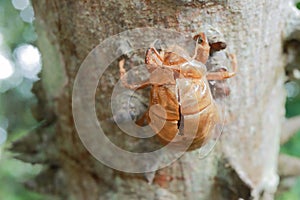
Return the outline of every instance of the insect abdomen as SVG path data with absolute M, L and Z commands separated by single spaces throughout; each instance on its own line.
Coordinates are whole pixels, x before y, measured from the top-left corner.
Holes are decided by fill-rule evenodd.
M 153 86 L 151 93 L 151 98 L 149 114 L 150 121 L 150 125 L 153 129 L 165 143 L 171 142 L 181 144 L 188 142 L 192 143 L 188 150 L 196 148 L 202 145 L 209 136 L 218 118 L 215 105 L 211 98 L 210 90 L 205 79 L 196 80 L 194 79 L 176 79 L 176 85 Z

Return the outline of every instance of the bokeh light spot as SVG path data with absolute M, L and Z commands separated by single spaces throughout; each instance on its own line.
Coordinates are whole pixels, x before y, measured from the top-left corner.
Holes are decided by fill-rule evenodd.
M 34 19 L 34 11 L 32 7 L 33 6 L 28 6 L 28 7 L 20 12 L 20 16 L 24 22 L 32 23 L 32 22 Z
M 287 83 L 286 82 L 285 86 L 287 93 L 287 97 L 289 98 L 293 98 L 297 96 L 299 94 L 300 90 L 299 86 L 296 82 L 292 81 L 291 81 Z
M 26 6 L 27 8 L 29 4 L 29 0 L 12 0 L 12 3 L 15 8 L 19 10 L 22 10 L 26 8 Z
M 0 79 L 4 79 L 8 78 L 13 74 L 14 70 L 13 64 L 6 58 L 2 55 L 0 55 Z
M 5 129 L 4 131 L 4 129 L 0 127 L 0 146 L 1 144 L 2 146 L 3 142 L 4 144 L 7 139 L 7 133 Z
M 21 67 L 23 74 L 24 77 L 31 79 L 36 79 L 37 74 L 40 72 L 41 68 L 41 55 L 38 49 L 32 45 L 28 44 L 26 44 L 18 47 L 14 50 L 14 54 L 20 67 Z
M 0 45 L 4 44 L 3 43 L 3 39 L 4 41 L 3 36 L 0 32 Z

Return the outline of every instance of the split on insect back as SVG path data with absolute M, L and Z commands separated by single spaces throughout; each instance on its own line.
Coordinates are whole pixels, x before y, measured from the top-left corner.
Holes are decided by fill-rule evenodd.
M 127 123 L 116 124 L 129 135 L 142 138 L 152 137 L 153 136 L 158 137 L 162 144 L 179 151 L 186 151 L 198 149 L 200 153 L 200 157 L 204 157 L 211 151 L 222 132 L 224 124 L 224 108 L 223 99 L 231 93 L 225 80 L 232 77 L 236 74 L 237 66 L 235 56 L 224 51 L 226 44 L 224 41 L 219 41 L 214 38 L 208 38 L 204 32 L 195 33 L 192 56 L 188 46 L 180 45 L 175 43 L 171 44 L 161 40 L 154 40 L 145 53 L 145 64 L 134 68 L 126 72 L 125 68 L 127 60 L 123 58 L 119 61 L 120 77 L 119 83 L 114 87 L 113 98 L 118 98 L 118 94 L 126 90 L 131 91 L 131 95 L 128 95 L 127 101 L 129 105 L 136 91 L 150 87 L 149 104 L 147 109 L 143 115 L 138 117 L 132 117 L 132 110 L 128 109 L 127 116 L 123 119 L 134 119 Z M 224 66 L 216 63 L 216 57 L 221 56 L 228 58 L 231 70 Z M 146 79 L 138 82 L 132 81 L 139 71 L 146 71 L 148 74 Z M 119 111 L 112 103 L 112 110 L 115 119 L 119 118 Z

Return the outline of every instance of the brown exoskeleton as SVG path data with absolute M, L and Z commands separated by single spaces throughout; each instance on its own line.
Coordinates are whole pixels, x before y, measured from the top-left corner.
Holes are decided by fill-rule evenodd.
M 150 103 L 149 108 L 142 118 L 137 121 L 138 125 L 146 121 L 164 143 L 172 142 L 181 145 L 189 141 L 191 145 L 187 149 L 192 150 L 202 146 L 212 134 L 212 130 L 219 121 L 219 114 L 218 109 L 214 101 L 208 84 L 208 80 L 222 80 L 233 77 L 236 73 L 237 68 L 235 56 L 231 54 L 230 56 L 232 64 L 232 73 L 225 70 L 214 72 L 207 72 L 205 64 L 209 57 L 211 47 L 204 33 L 199 33 L 194 37 L 196 44 L 194 56 L 190 59 L 181 47 L 177 46 L 158 52 L 153 44 L 146 52 L 145 60 L 150 76 L 148 80 L 140 84 L 129 84 L 123 77 L 125 73 L 124 64 L 124 60 L 121 60 L 119 64 L 122 82 L 125 87 L 135 90 L 143 88 L 147 86 L 151 86 Z

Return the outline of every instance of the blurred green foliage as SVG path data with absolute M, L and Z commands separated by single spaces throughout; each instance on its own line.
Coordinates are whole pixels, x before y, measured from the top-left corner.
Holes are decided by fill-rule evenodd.
M 12 158 L 12 155 L 6 151 L 1 157 L 0 166 L 0 178 L 1 176 L 0 185 L 1 183 L 0 192 L 0 199 L 3 200 L 40 200 L 45 199 L 41 195 L 28 191 L 24 188 L 23 183 L 33 177 L 40 170 L 40 166 L 33 166 Z
M 1 121 L 4 117 L 8 122 L 7 132 L 8 132 L 8 141 L 0 147 L 0 200 L 38 200 L 45 199 L 39 194 L 26 190 L 23 184 L 25 182 L 36 175 L 40 171 L 41 167 L 38 165 L 33 166 L 33 165 L 22 162 L 13 158 L 14 155 L 6 150 L 11 144 L 11 142 L 27 134 L 31 127 L 35 126 L 36 122 L 32 116 L 30 109 L 31 106 L 35 101 L 34 97 L 31 92 L 32 81 L 28 79 L 24 78 L 20 85 L 1 94 L 0 95 L 0 116 L 2 116 Z M 12 52 L 18 45 L 26 43 L 32 43 L 36 40 L 37 36 L 34 30 L 33 24 L 24 22 L 20 16 L 20 11 L 15 9 L 10 0 L 0 0 L 0 32 L 2 37 L 0 45 L 0 53 L 7 55 L 9 58 L 13 58 Z
M 287 143 L 282 146 L 280 151 L 282 153 L 298 157 L 300 158 L 300 131 L 298 131 Z M 300 115 L 300 95 L 297 96 L 291 99 L 287 99 L 286 104 L 286 116 L 287 118 L 292 117 L 298 115 Z M 300 198 L 300 177 L 299 177 L 296 182 L 296 183 L 290 190 L 279 195 L 276 199 L 279 200 L 299 200 Z
M 281 152 L 284 153 L 295 156 L 300 157 L 300 131 L 298 131 L 295 135 L 288 143 L 284 144 L 281 148 Z M 286 102 L 286 117 L 288 118 L 300 115 L 300 95 L 290 99 L 288 98 Z M 300 200 L 300 195 L 299 198 Z M 299 84 L 300 86 L 300 83 Z
M 300 8 L 300 2 L 298 2 L 297 4 L 296 2 L 296 6 L 299 10 Z
M 12 49 L 13 49 L 18 45 L 22 43 L 31 43 L 35 41 L 37 37 L 36 33 L 35 33 L 33 24 L 24 22 L 20 16 L 20 11 L 16 10 L 13 6 L 11 2 L 11 0 L 1 0 L 0 3 L 0 31 L 3 36 L 4 40 L 3 41 L 6 45 Z
M 299 200 L 300 198 L 300 179 L 298 178 L 296 183 L 293 188 L 289 189 L 291 190 L 280 195 L 277 199 L 278 200 Z
M 298 157 L 300 158 L 300 129 L 287 143 L 282 146 L 280 150 L 281 152 L 282 153 Z M 287 98 L 286 105 L 286 117 L 288 118 L 300 115 L 300 94 L 298 94 L 298 95 L 292 98 Z M 299 200 L 300 198 L 300 177 L 299 177 L 296 182 L 296 183 L 290 190 L 279 195 L 276 199 L 279 200 Z M 300 2 L 296 3 L 296 8 L 300 9 Z M 300 81 L 296 81 L 297 85 L 300 86 Z
M 282 153 L 298 157 L 300 158 L 300 129 L 287 143 L 282 146 L 280 150 L 281 152 Z M 287 98 L 286 105 L 286 117 L 288 118 L 300 115 L 300 94 L 298 94 L 298 95 L 292 98 Z M 279 195 L 276 199 L 279 200 L 299 200 L 300 198 L 300 177 L 299 177 L 296 182 L 296 183 L 290 190 Z M 300 2 L 297 2 L 296 5 L 297 8 L 300 9 Z M 297 85 L 300 86 L 300 81 L 296 81 Z

